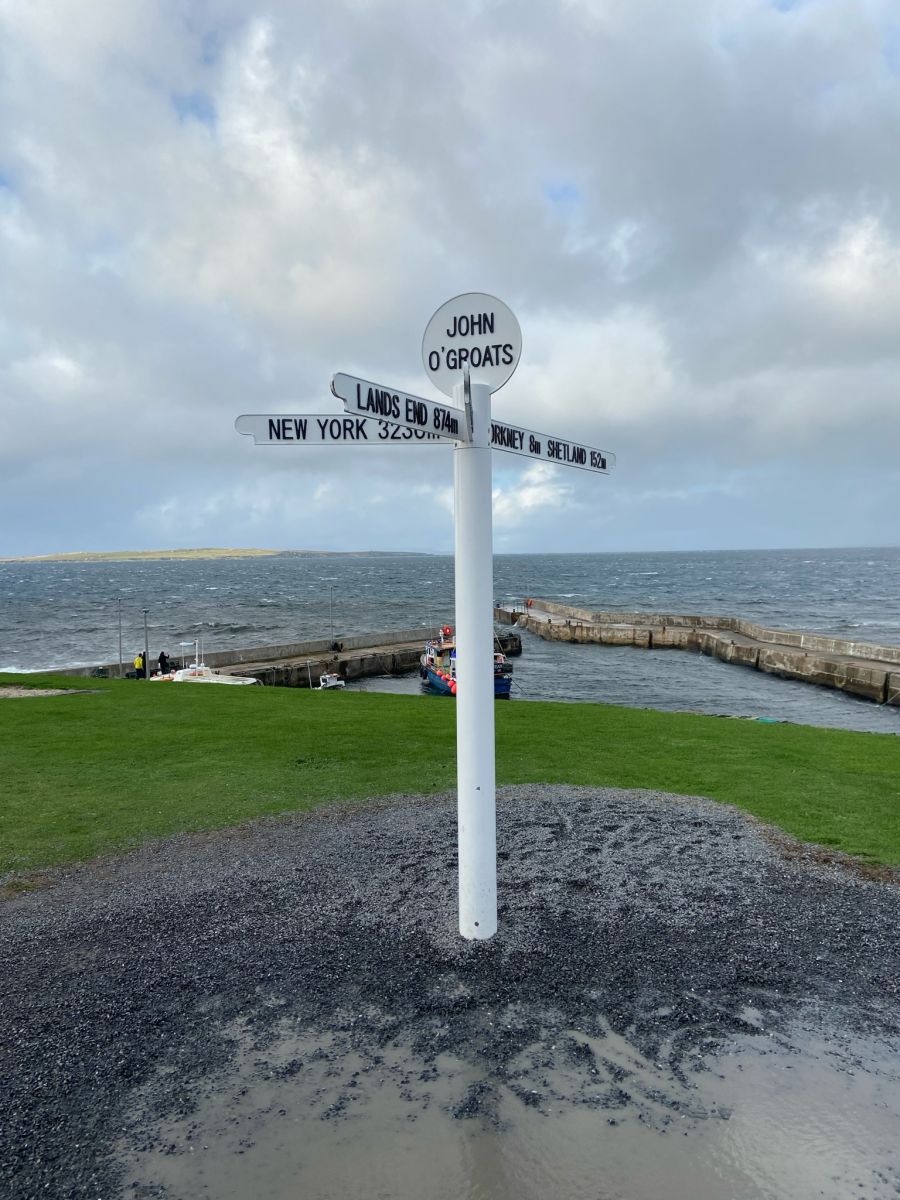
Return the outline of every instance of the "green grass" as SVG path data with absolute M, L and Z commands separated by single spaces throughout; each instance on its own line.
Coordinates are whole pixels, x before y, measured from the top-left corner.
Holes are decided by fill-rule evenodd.
M 453 701 L 432 698 L 298 690 L 154 684 L 126 681 L 4 676 L 1 682 L 97 689 L 96 694 L 0 701 L 0 872 L 29 871 L 133 845 L 149 837 L 229 825 L 263 815 L 397 792 L 429 793 L 455 787 L 455 722 Z M 706 796 L 738 806 L 802 839 L 839 849 L 873 863 L 900 864 L 900 738 L 584 704 L 514 703 L 497 704 L 497 783 L 550 782 L 651 789 Z

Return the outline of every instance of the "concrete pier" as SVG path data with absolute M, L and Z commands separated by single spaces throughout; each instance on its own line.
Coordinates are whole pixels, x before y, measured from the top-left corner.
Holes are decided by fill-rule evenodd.
M 417 670 L 426 639 L 437 633 L 437 629 L 418 628 L 352 636 L 338 635 L 335 640 L 321 639 L 270 646 L 217 651 L 204 654 L 205 665 L 227 674 L 260 679 L 265 685 L 307 688 L 318 686 L 320 675 L 325 672 L 336 672 L 347 681 L 380 675 L 402 675 Z M 522 654 L 521 636 L 512 629 L 496 633 L 496 648 L 509 656 Z M 93 676 L 99 669 L 111 677 L 118 676 L 119 663 L 53 670 L 54 675 Z M 129 662 L 124 669 L 131 669 Z
M 804 632 L 769 629 L 740 617 L 625 612 L 593 611 L 535 598 L 524 610 L 507 607 L 495 609 L 495 621 L 521 626 L 547 640 L 692 650 L 782 677 L 837 689 L 878 703 L 900 706 L 900 646 L 884 646 Z

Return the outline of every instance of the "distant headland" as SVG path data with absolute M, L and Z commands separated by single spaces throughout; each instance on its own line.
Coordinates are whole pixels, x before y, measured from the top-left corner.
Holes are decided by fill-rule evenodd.
M 348 552 L 320 550 L 282 550 L 247 548 L 194 548 L 141 551 L 133 550 L 102 552 L 82 551 L 32 556 L 0 557 L 0 562 L 37 563 L 96 562 L 150 560 L 214 559 L 310 555 L 335 557 L 401 553 L 405 552 L 354 551 Z

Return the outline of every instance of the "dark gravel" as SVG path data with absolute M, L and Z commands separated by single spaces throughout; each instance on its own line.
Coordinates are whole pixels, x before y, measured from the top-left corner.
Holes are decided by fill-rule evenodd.
M 597 1037 L 614 1030 L 651 1063 L 665 1049 L 675 1109 L 699 1061 L 736 1038 L 776 1032 L 810 1007 L 849 1030 L 900 1040 L 900 888 L 895 881 L 874 880 L 778 839 L 735 811 L 702 799 L 545 785 L 503 789 L 498 798 L 501 916 L 500 933 L 488 943 L 463 943 L 456 931 L 454 798 L 404 797 L 156 843 L 137 853 L 49 876 L 40 889 L 0 902 L 0 959 L 3 999 L 0 1021 L 0 1196 L 112 1198 L 125 1183 L 113 1151 L 123 1135 L 135 1139 L 136 1114 L 189 1119 L 201 1088 L 235 1057 L 235 1022 L 262 1048 L 288 1017 L 301 1028 L 339 1031 L 356 1054 L 371 1054 L 400 1039 L 427 1065 L 444 1053 L 482 1065 L 485 1079 L 462 1096 L 455 1115 L 491 1119 L 498 1087 L 510 1088 L 527 1104 L 542 1104 L 548 1067 L 563 1062 L 571 1078 L 598 1076 L 595 1053 L 566 1030 Z M 605 1103 L 611 1112 L 637 1102 L 607 1063 Z M 585 1102 L 575 1083 L 566 1101 Z

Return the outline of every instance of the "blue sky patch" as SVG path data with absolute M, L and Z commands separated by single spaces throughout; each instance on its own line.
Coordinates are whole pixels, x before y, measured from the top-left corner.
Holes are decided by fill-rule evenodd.
M 888 23 L 884 30 L 882 42 L 882 52 L 884 60 L 891 75 L 900 76 L 900 23 Z
M 583 200 L 582 196 L 576 185 L 570 182 L 547 183 L 544 187 L 544 195 L 552 204 L 564 207 L 570 207 L 581 204 Z
M 173 105 L 181 121 L 196 120 L 210 127 L 214 127 L 216 122 L 216 112 L 214 104 L 210 96 L 202 90 L 196 90 L 189 93 L 173 93 L 172 98 Z

